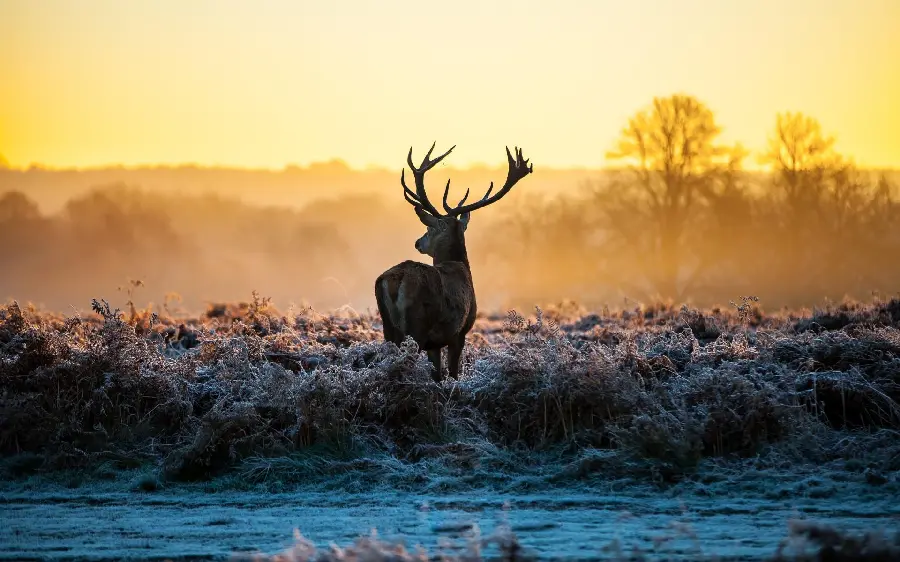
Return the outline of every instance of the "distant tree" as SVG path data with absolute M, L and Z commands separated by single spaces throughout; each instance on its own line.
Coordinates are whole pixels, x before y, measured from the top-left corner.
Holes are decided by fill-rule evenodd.
M 775 184 L 782 193 L 785 203 L 794 215 L 793 219 L 797 219 L 799 215 L 811 212 L 820 204 L 830 181 L 839 175 L 848 173 L 853 166 L 834 150 L 835 137 L 824 135 L 819 121 L 801 113 L 788 112 L 777 114 L 774 132 L 769 137 L 767 150 L 762 154 L 759 160 L 775 174 Z
M 94 189 L 81 197 L 70 199 L 65 205 L 62 216 L 71 230 L 72 240 L 83 254 L 90 253 L 98 258 L 110 254 L 137 260 L 143 252 L 165 252 L 174 254 L 180 250 L 181 240 L 174 228 L 170 217 L 158 200 L 137 189 L 119 185 L 112 185 Z
M 764 163 L 772 165 L 788 178 L 813 170 L 824 169 L 842 161 L 842 157 L 834 150 L 835 138 L 824 134 L 820 123 L 817 119 L 799 112 L 787 112 L 777 114 L 775 128 L 769 137 L 767 149 L 759 159 Z
M 37 203 L 27 197 L 23 192 L 13 190 L 3 193 L 0 197 L 0 223 L 17 222 L 36 219 L 40 217 L 40 212 Z
M 695 97 L 682 94 L 668 96 L 655 98 L 650 106 L 631 117 L 621 132 L 615 149 L 607 153 L 607 159 L 626 163 L 626 172 L 613 182 L 595 189 L 595 201 L 607 224 L 609 243 L 618 244 L 620 250 L 630 251 L 629 261 L 648 277 L 652 287 L 660 296 L 681 299 L 708 266 L 691 248 L 701 230 L 694 224 L 710 201 L 727 191 L 732 197 L 737 186 L 735 174 L 747 153 L 739 146 L 730 146 L 717 142 L 721 131 L 710 108 Z M 681 280 L 682 272 L 689 268 L 686 278 Z
M 16 256 L 20 257 L 36 250 L 47 237 L 46 229 L 42 228 L 42 218 L 37 204 L 20 191 L 8 191 L 0 195 L 0 238 L 3 242 L 0 246 L 0 260 L 6 262 Z M 10 267 L 10 263 L 4 263 L 1 267 Z
M 769 230 L 768 236 L 782 248 L 779 253 L 784 261 L 780 269 L 783 273 L 796 279 L 798 288 L 806 293 L 829 294 L 840 297 L 852 292 L 862 297 L 877 286 L 885 265 L 879 255 L 898 250 L 886 247 L 896 226 L 892 211 L 895 207 L 890 187 L 885 180 L 874 181 L 856 167 L 852 160 L 835 150 L 835 137 L 825 134 L 819 120 L 797 111 L 777 114 L 774 130 L 770 135 L 767 148 L 758 158 L 772 173 L 769 196 L 772 201 L 769 220 L 761 224 L 777 224 L 778 228 Z

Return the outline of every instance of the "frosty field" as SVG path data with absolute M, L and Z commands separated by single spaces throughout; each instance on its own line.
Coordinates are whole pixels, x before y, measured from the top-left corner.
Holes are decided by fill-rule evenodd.
M 251 553 L 305 560 L 313 550 L 293 530 L 320 547 L 316 557 L 338 559 L 415 557 L 420 544 L 429 556 L 563 559 L 666 559 L 771 560 L 780 555 L 787 560 L 888 560 L 897 556 L 900 524 L 900 408 L 900 300 L 847 303 L 824 310 L 763 313 L 750 299 L 722 311 L 659 306 L 617 311 L 585 311 L 570 303 L 534 312 L 529 319 L 517 313 L 482 315 L 468 341 L 460 381 L 432 382 L 424 353 L 382 342 L 378 317 L 352 312 L 324 316 L 311 310 L 280 312 L 256 297 L 251 303 L 215 306 L 195 317 L 133 309 L 123 314 L 98 301 L 90 314 L 66 317 L 11 304 L 0 309 L 0 443 L 3 477 L 0 499 L 0 559 L 215 560 Z M 406 556 L 392 549 L 397 541 L 406 544 Z
M 246 559 L 261 553 L 278 554 L 292 548 L 294 529 L 327 553 L 329 543 L 345 547 L 376 530 L 377 538 L 390 545 L 404 544 L 413 555 L 419 545 L 432 555 L 462 556 L 480 551 L 486 559 L 510 554 L 512 543 L 522 548 L 524 558 L 587 560 L 605 559 L 768 560 L 780 549 L 788 560 L 820 553 L 823 543 L 809 540 L 809 536 L 833 539 L 817 527 L 822 524 L 840 530 L 837 540 L 864 536 L 866 532 L 896 530 L 900 513 L 895 496 L 819 477 L 796 478 L 789 475 L 759 473 L 734 479 L 725 478 L 717 485 L 693 486 L 675 491 L 575 486 L 533 493 L 473 489 L 445 494 L 386 491 L 366 494 L 324 493 L 213 492 L 189 487 L 154 493 L 77 490 L 3 494 L 0 559 L 113 560 L 129 559 L 216 560 Z M 774 477 L 785 498 L 760 491 L 771 485 Z M 848 543 L 844 549 L 858 554 L 859 545 Z

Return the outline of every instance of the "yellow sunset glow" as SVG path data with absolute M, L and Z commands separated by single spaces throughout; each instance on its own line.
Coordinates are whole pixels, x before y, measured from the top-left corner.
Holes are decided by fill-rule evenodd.
M 504 162 L 503 145 L 522 145 L 538 171 L 540 167 L 600 167 L 627 118 L 656 97 L 682 91 L 701 98 L 715 113 L 726 141 L 739 141 L 752 150 L 762 149 L 780 111 L 802 111 L 820 120 L 825 131 L 838 137 L 836 148 L 866 166 L 900 166 L 900 2 L 893 0 L 608 0 L 415 2 L 411 0 L 302 1 L 148 0 L 0 0 L 0 152 L 13 167 L 38 163 L 54 167 L 188 163 L 273 168 L 339 158 L 356 167 L 375 165 L 399 170 L 411 145 L 419 158 L 435 139 L 440 149 L 456 144 L 451 166 Z

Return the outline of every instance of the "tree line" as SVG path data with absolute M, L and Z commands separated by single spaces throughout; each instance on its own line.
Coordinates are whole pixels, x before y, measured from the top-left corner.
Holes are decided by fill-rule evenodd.
M 494 230 L 504 235 L 492 237 L 491 262 L 508 260 L 508 270 L 537 272 L 530 289 L 534 295 L 546 295 L 550 288 L 582 300 L 609 301 L 614 295 L 637 300 L 692 301 L 708 305 L 726 303 L 742 295 L 756 294 L 772 306 L 811 306 L 827 299 L 870 298 L 873 292 L 892 294 L 900 290 L 900 216 L 898 192 L 885 175 L 857 168 L 852 159 L 835 151 L 835 137 L 826 134 L 817 119 L 799 112 L 778 113 L 765 150 L 758 154 L 718 141 L 722 130 L 711 109 L 694 96 L 677 94 L 656 99 L 629 119 L 606 158 L 616 167 L 603 179 L 584 184 L 577 193 L 550 201 L 536 199 L 499 220 Z M 753 156 L 767 173 L 749 173 L 744 165 Z M 556 264 L 548 270 L 541 263 Z
M 574 189 L 559 189 L 556 197 L 540 197 L 524 184 L 503 201 L 475 217 L 466 237 L 481 308 L 526 307 L 572 299 L 589 306 L 618 306 L 627 301 L 669 300 L 706 306 L 729 303 L 743 295 L 759 296 L 764 307 L 813 306 L 827 299 L 869 299 L 874 291 L 889 296 L 900 290 L 900 196 L 887 176 L 861 169 L 835 149 L 835 141 L 814 117 L 790 112 L 776 115 L 767 148 L 758 154 L 720 141 L 721 128 L 712 110 L 694 96 L 679 94 L 657 98 L 629 119 L 607 156 L 612 167 Z M 0 194 L 0 261 L 6 274 L 0 278 L 0 296 L 43 302 L 56 308 L 111 295 L 130 278 L 143 280 L 147 299 L 158 301 L 168 290 L 180 293 L 196 308 L 209 301 L 246 298 L 254 289 L 281 305 L 305 300 L 318 307 L 375 307 L 371 283 L 387 266 L 404 259 L 422 259 L 411 246 L 423 229 L 402 199 L 398 177 L 396 189 L 376 196 L 348 195 L 296 208 L 254 206 L 217 197 L 156 194 L 121 185 L 103 186 L 70 199 L 59 213 L 44 215 L 28 194 L 15 190 Z M 751 158 L 764 166 L 765 173 L 747 171 Z

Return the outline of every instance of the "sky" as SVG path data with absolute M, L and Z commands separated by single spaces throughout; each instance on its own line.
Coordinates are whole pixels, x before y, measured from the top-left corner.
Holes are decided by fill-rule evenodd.
M 685 93 L 697 96 L 715 112 L 725 139 L 759 151 L 774 127 L 776 112 L 801 111 L 820 119 L 824 130 L 838 137 L 836 148 L 865 166 L 900 166 L 900 0 L 554 0 L 419 2 L 411 0 L 256 1 L 214 0 L 0 0 L 0 152 L 12 166 L 93 167 L 105 165 L 194 164 L 276 169 L 338 158 L 355 167 L 402 168 L 411 145 L 418 160 L 435 140 L 438 150 L 458 145 L 447 162 L 454 167 L 505 162 L 504 146 L 520 146 L 538 167 L 601 167 L 628 117 L 650 104 L 654 96 Z

